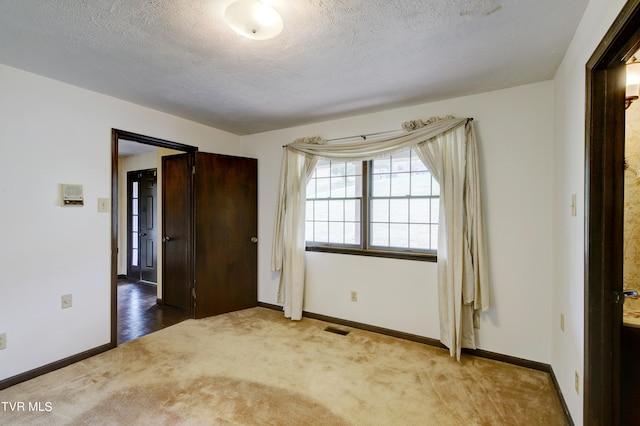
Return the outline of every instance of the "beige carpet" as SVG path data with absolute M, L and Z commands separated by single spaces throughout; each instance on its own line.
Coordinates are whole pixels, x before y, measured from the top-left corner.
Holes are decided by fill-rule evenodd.
M 189 320 L 123 345 L 115 349 L 0 392 L 0 402 L 25 403 L 25 410 L 11 411 L 9 404 L 0 405 L 0 424 L 147 425 L 553 425 L 566 425 L 560 404 L 548 374 L 495 361 L 467 356 L 459 363 L 450 358 L 447 351 L 374 333 L 340 327 L 352 331 L 345 337 L 324 331 L 327 323 L 310 319 L 294 322 L 284 319 L 282 313 L 263 308 L 255 308 L 201 320 Z

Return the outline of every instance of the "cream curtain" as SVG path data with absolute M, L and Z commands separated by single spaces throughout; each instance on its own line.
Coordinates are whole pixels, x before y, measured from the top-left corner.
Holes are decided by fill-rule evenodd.
M 271 270 L 276 271 L 281 271 L 278 295 L 278 302 L 283 304 L 285 317 L 294 320 L 300 320 L 302 316 L 304 293 L 305 261 L 305 237 L 306 189 L 308 177 L 312 174 L 318 161 L 318 157 L 300 155 L 289 149 L 284 149 L 280 176 L 281 184 L 277 205 L 276 219 L 273 242 Z M 303 142 L 311 145 L 325 142 L 316 138 L 306 140 Z
M 342 161 L 369 160 L 413 147 L 439 183 L 441 188 L 438 263 L 439 304 L 441 328 L 441 340 L 459 360 L 461 347 L 475 348 L 474 312 L 489 309 L 489 300 L 486 255 L 475 136 L 471 119 L 447 118 L 403 123 L 403 127 L 410 130 L 402 135 L 374 140 L 337 144 L 323 144 L 321 139 L 299 140 L 284 147 L 280 188 L 275 224 L 271 268 L 280 272 L 279 302 L 284 304 L 285 317 L 298 320 L 302 317 L 304 293 L 305 214 L 307 181 L 319 158 Z
M 415 151 L 440 185 L 440 208 L 438 246 L 438 285 L 440 328 L 441 340 L 450 350 L 450 355 L 460 359 L 461 348 L 476 348 L 474 317 L 480 310 L 489 310 L 489 293 L 485 241 L 475 138 L 473 126 L 469 125 L 439 136 L 430 142 L 417 145 Z

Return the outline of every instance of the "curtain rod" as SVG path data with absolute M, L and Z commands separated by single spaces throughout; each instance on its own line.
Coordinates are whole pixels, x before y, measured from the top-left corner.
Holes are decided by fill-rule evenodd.
M 361 138 L 364 140 L 371 136 L 375 136 L 387 134 L 392 134 L 399 133 L 403 131 L 402 129 L 395 129 L 397 130 L 392 130 L 372 133 L 357 135 L 343 137 L 337 138 L 327 139 L 326 142 L 333 142 L 352 139 L 357 138 Z M 282 147 L 284 148 L 288 145 L 284 145 Z
M 376 136 L 388 134 L 392 134 L 399 133 L 405 131 L 402 129 L 396 129 L 394 130 L 384 131 L 366 134 L 348 136 L 346 137 L 327 139 L 326 142 L 332 142 L 351 139 L 356 138 L 361 138 L 364 140 L 371 136 Z M 467 123 L 474 120 L 472 118 L 467 118 Z M 288 145 L 284 145 L 282 147 L 284 148 Z
M 372 133 L 366 134 L 356 135 L 344 137 L 329 139 L 325 140 L 328 142 L 331 142 L 356 138 L 361 138 L 364 140 L 371 136 L 377 136 L 381 135 L 399 133 L 405 131 L 402 129 L 395 129 L 397 130 L 392 130 Z M 467 124 L 469 121 L 473 121 L 473 118 L 467 118 Z
M 356 135 L 349 136 L 337 138 L 328 139 L 327 142 L 333 142 L 342 140 L 346 140 L 356 138 L 361 138 L 364 140 L 371 136 L 377 136 L 387 134 L 399 133 L 405 131 L 401 129 L 394 129 L 396 130 L 391 130 L 372 133 Z

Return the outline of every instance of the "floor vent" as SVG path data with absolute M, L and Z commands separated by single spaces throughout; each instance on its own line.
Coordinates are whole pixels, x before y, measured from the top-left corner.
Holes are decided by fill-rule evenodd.
M 324 329 L 324 331 L 330 332 L 336 334 L 342 335 L 345 336 L 349 334 L 350 332 L 351 331 L 344 330 L 329 326 Z

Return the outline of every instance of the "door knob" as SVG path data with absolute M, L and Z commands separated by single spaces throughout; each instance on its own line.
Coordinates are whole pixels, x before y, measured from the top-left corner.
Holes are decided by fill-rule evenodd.
M 162 240 L 164 242 L 168 242 L 172 239 L 171 238 L 167 236 L 168 237 L 163 237 Z
M 251 241 L 252 243 L 256 243 L 258 242 L 258 238 L 254 236 L 255 237 L 251 237 Z

